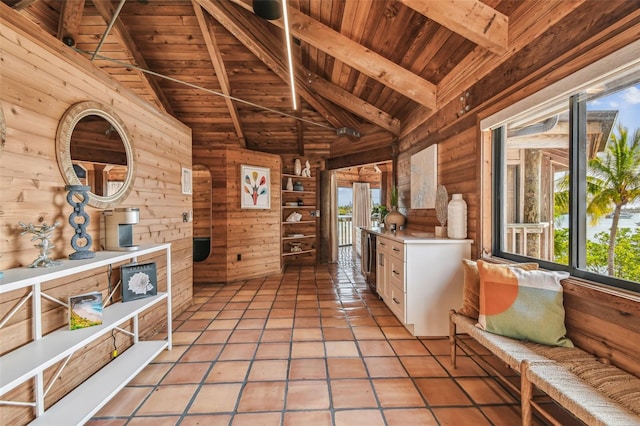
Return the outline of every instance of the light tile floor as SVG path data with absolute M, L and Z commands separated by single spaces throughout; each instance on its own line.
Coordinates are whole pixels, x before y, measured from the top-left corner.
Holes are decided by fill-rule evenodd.
M 458 357 L 458 368 L 452 369 L 447 339 L 417 339 L 412 337 L 380 300 L 368 288 L 359 270 L 359 263 L 348 249 L 342 249 L 339 263 L 335 265 L 289 267 L 283 274 L 226 285 L 195 286 L 194 304 L 174 321 L 174 350 L 164 352 L 98 412 L 88 424 L 93 426 L 138 425 L 266 425 L 344 426 L 359 425 L 519 425 L 521 420 L 518 402 L 510 395 L 469 356 Z M 487 359 L 495 364 L 490 354 L 484 353 Z M 574 424 L 569 417 L 562 424 Z

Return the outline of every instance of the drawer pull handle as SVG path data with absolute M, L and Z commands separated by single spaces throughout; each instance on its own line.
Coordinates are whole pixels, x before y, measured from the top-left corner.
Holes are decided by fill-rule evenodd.
M 399 304 L 401 303 L 394 297 L 392 299 L 394 303 Z
M 382 246 L 385 246 L 386 244 L 382 242 L 378 243 Z
M 392 273 L 396 275 L 399 275 L 399 273 L 394 270 L 392 270 Z
M 393 251 L 399 252 L 400 250 L 398 248 L 394 247 L 393 246 Z

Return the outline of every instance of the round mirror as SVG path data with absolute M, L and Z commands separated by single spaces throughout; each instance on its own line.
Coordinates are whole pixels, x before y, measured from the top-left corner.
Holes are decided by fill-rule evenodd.
M 111 108 L 98 102 L 88 101 L 76 104 L 66 111 L 59 125 L 56 142 L 56 149 L 59 167 L 67 184 L 74 185 L 86 185 L 91 187 L 88 204 L 98 208 L 109 208 L 120 203 L 131 191 L 135 174 L 135 163 L 133 159 L 133 150 L 132 141 L 123 122 Z

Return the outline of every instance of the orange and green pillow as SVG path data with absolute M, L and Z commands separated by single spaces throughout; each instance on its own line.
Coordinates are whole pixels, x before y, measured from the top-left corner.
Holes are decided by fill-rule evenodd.
M 518 268 L 508 268 L 479 260 L 477 264 L 480 277 L 480 290 L 478 326 L 486 331 L 521 340 L 526 340 L 549 345 L 573 347 L 572 342 L 566 337 L 565 316 L 563 304 L 563 290 L 560 280 L 567 278 L 570 274 L 560 271 L 525 270 Z
M 461 308 L 457 312 L 470 318 L 477 320 L 479 315 L 480 278 L 476 261 L 465 259 L 462 260 L 464 274 L 463 287 L 463 303 Z M 529 263 L 523 263 L 503 264 L 499 267 L 509 268 L 513 267 L 525 269 L 527 270 L 538 269 L 538 264 L 534 262 Z

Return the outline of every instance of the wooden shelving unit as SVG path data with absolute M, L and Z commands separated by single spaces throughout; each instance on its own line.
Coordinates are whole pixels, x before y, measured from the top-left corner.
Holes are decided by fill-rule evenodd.
M 283 264 L 314 264 L 317 258 L 316 253 L 317 243 L 319 210 L 317 208 L 317 176 L 305 177 L 287 173 L 282 173 L 282 213 L 281 248 Z M 288 179 L 303 184 L 304 190 L 299 191 L 285 189 Z M 298 221 L 287 221 L 288 217 L 295 212 L 301 214 L 302 218 Z

